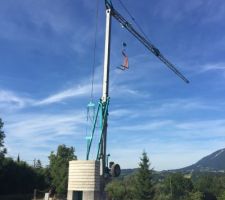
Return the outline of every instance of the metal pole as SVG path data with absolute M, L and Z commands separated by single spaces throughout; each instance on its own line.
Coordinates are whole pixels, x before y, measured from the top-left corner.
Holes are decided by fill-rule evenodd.
M 103 86 L 102 97 L 102 101 L 103 103 L 106 102 L 108 96 L 109 82 L 109 73 L 110 55 L 110 49 L 111 31 L 111 9 L 107 9 L 106 12 L 106 24 L 105 41 L 105 45 L 104 60 L 104 64 L 103 81 Z
M 102 126 L 103 124 L 102 130 L 100 146 L 100 170 L 101 182 L 100 191 L 101 195 L 100 200 L 105 200 L 106 198 L 106 194 L 105 196 L 104 190 L 106 182 L 106 158 L 107 160 L 106 156 L 107 126 L 107 120 L 108 120 L 107 116 L 109 89 L 109 74 L 110 54 L 110 49 L 111 29 L 111 9 L 109 8 L 107 9 L 106 10 L 106 20 L 105 41 L 104 61 L 103 78 L 103 83 L 101 103 L 101 112 L 102 110 L 101 114 Z
M 111 31 L 111 9 L 107 9 L 106 12 L 106 23 L 105 42 L 104 63 L 103 82 L 102 99 L 102 103 L 105 108 L 106 108 L 106 104 L 109 94 L 109 74 L 110 56 L 110 49 Z M 105 175 L 106 159 L 106 150 L 107 132 L 107 115 L 105 119 L 106 120 L 104 124 L 105 124 L 105 127 L 103 127 L 103 135 L 101 149 L 101 157 L 102 155 L 101 162 L 101 175 L 103 176 Z M 104 119 L 104 117 L 101 118 Z

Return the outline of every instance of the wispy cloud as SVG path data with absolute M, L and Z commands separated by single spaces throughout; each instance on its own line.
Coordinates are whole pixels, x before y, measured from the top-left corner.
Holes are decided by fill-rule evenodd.
M 33 103 L 33 100 L 28 98 L 21 97 L 14 93 L 14 92 L 6 90 L 2 90 L 1 88 L 0 93 L 0 108 L 3 109 L 11 110 L 24 108 L 26 106 Z
M 80 148 L 78 142 L 81 138 L 84 142 L 85 132 L 85 113 L 81 111 L 77 110 L 75 111 L 65 112 L 61 114 L 17 114 L 11 117 L 7 116 L 3 119 L 8 123 L 5 123 L 6 142 L 7 147 L 9 150 L 9 154 L 15 155 L 19 152 L 24 156 L 32 159 L 35 157 L 39 157 L 44 153 L 49 155 L 50 151 L 55 149 L 59 143 L 61 144 L 74 145 L 73 143 L 76 139 L 76 148 Z M 46 156 L 42 159 L 46 160 Z M 70 138 L 70 140 L 67 139 Z
M 109 144 L 110 149 L 109 150 L 113 161 L 120 163 L 122 168 L 138 167 L 139 159 L 143 150 L 147 151 L 150 158 L 151 166 L 152 167 L 157 170 L 174 169 L 181 168 L 192 164 L 196 162 L 203 157 L 213 152 L 214 151 L 224 147 L 224 145 L 220 140 L 208 141 L 206 144 L 201 141 L 196 142 L 195 140 L 178 140 L 180 139 L 174 140 L 164 139 L 159 137 L 157 138 L 152 136 L 147 138 L 139 135 L 139 140 L 135 141 L 135 140 L 131 141 L 128 136 L 126 139 L 126 148 L 119 142 L 120 138 L 112 143 Z M 123 162 L 125 158 L 126 162 Z M 173 164 L 176 163 L 176 165 Z
M 195 141 L 202 140 L 200 141 L 209 140 L 216 140 L 220 141 L 220 139 L 225 139 L 224 133 L 225 127 L 225 120 L 220 119 L 206 120 L 191 120 L 187 121 L 171 120 L 164 120 L 157 119 L 153 120 L 149 120 L 144 122 L 140 122 L 129 124 L 130 123 L 122 124 L 114 123 L 113 126 L 108 128 L 113 132 L 118 133 L 122 132 L 125 134 L 133 135 L 137 134 L 141 137 L 147 138 L 145 137 L 150 134 L 152 138 L 170 138 L 170 140 L 174 140 L 174 139 L 178 141 L 183 140 Z
M 117 109 L 110 111 L 109 115 L 111 116 L 109 117 L 120 118 L 118 117 L 123 117 L 133 114 L 134 111 L 133 110 L 123 109 Z
M 42 138 L 46 136 L 48 138 L 53 136 L 62 135 L 68 135 L 73 134 L 75 129 L 80 125 L 84 124 L 85 120 L 84 119 L 84 113 L 76 111 L 76 112 L 60 114 L 36 114 L 18 115 L 14 116 L 13 119 L 8 118 L 8 122 L 6 126 L 6 130 L 12 135 L 18 138 L 31 139 L 31 137 L 44 136 L 39 138 L 40 139 L 44 139 Z M 19 118 L 22 120 L 18 121 L 18 119 Z
M 197 78 L 201 78 L 203 74 L 207 74 L 206 75 L 210 73 L 219 74 L 217 79 L 215 80 L 213 79 L 214 75 L 211 80 L 208 80 L 207 84 L 210 81 L 212 81 L 211 85 L 212 84 L 219 83 L 224 84 L 225 70 L 225 63 L 223 62 L 218 62 L 212 63 L 214 62 L 210 62 L 203 64 L 198 64 L 194 66 L 196 67 L 189 68 L 190 72 L 193 77 L 193 80 L 196 81 L 196 79 L 197 81 L 196 76 L 198 76 Z M 218 78 L 220 77 L 221 79 Z M 218 45 L 217 46 L 218 48 Z
M 76 97 L 82 97 L 90 95 L 91 87 L 92 86 L 88 84 L 86 85 L 78 85 L 77 87 L 73 87 L 57 93 L 50 96 L 46 98 L 35 103 L 34 105 L 46 105 L 50 104 L 57 103 L 64 101 L 64 100 Z M 94 86 L 96 89 L 100 88 L 100 85 L 96 85 Z
M 0 90 L 0 107 L 6 107 L 6 105 L 12 109 L 16 109 L 14 108 L 21 109 L 26 107 L 39 106 L 44 106 L 57 103 L 62 103 L 68 100 L 68 99 L 77 98 L 87 97 L 90 96 L 91 92 L 91 85 L 89 84 L 81 84 L 79 85 L 70 87 L 63 90 L 55 93 L 47 97 L 42 99 L 28 98 L 21 96 L 12 91 L 6 90 Z M 116 84 L 118 85 L 113 85 L 110 90 L 111 91 L 114 98 L 120 97 L 122 95 L 126 95 L 139 97 L 143 97 L 147 96 L 143 94 L 139 91 L 127 86 Z M 103 86 L 99 83 L 95 84 L 94 83 L 95 95 L 101 96 L 100 95 L 101 90 Z
M 157 120 L 163 118 L 163 119 L 167 118 L 172 119 L 177 115 L 178 112 L 180 116 L 184 116 L 179 113 L 182 113 L 186 115 L 186 119 L 190 114 L 195 114 L 201 112 L 212 112 L 210 111 L 218 112 L 222 112 L 221 107 L 225 106 L 223 105 L 225 104 L 218 103 L 213 102 L 211 103 L 207 101 L 199 99 L 191 98 L 180 99 L 174 98 L 156 101 L 151 98 L 144 104 L 145 105 L 135 103 L 128 106 L 125 105 L 122 109 L 115 108 L 110 113 L 110 117 L 112 112 L 112 117 L 117 118 L 115 117 L 119 118 L 123 117 L 125 121 L 126 120 L 131 120 L 135 118 L 150 119 Z
M 186 133 L 191 134 L 190 137 L 199 137 L 210 138 L 224 136 L 225 124 L 225 120 L 221 119 L 215 119 L 211 120 L 197 120 L 189 122 L 177 123 L 176 126 L 181 132 L 183 131 Z
M 117 161 L 121 161 L 123 167 L 133 167 L 137 166 L 138 160 L 142 150 L 145 149 L 149 152 L 153 166 L 157 169 L 164 169 L 173 168 L 174 165 L 162 160 L 174 154 L 173 161 L 177 163 L 176 167 L 182 167 L 193 163 L 193 159 L 196 161 L 204 155 L 206 155 L 217 148 L 222 147 L 221 138 L 224 134 L 225 124 L 224 120 L 219 119 L 211 120 L 184 120 L 172 119 L 164 120 L 159 118 L 159 115 L 153 115 L 151 119 L 146 118 L 149 114 L 149 110 L 144 110 L 135 117 L 144 119 L 142 123 L 140 120 L 123 123 L 117 119 L 123 118 L 126 120 L 137 114 L 136 109 L 114 109 L 110 114 L 112 117 L 110 124 L 114 126 L 109 126 L 109 133 L 114 135 L 114 139 L 109 138 L 112 150 L 109 150 Z M 55 149 L 59 143 L 65 143 L 71 145 L 72 140 L 76 141 L 74 144 L 78 150 L 80 156 L 83 152 L 85 142 L 84 138 L 85 122 L 85 115 L 83 111 L 78 110 L 73 112 L 64 112 L 61 114 L 30 114 L 16 115 L 6 118 L 7 122 L 5 128 L 7 135 L 6 143 L 10 154 L 15 155 L 19 152 L 28 159 L 36 157 L 40 157 L 47 162 L 47 156 L 51 150 Z M 160 102 L 161 108 L 159 105 L 151 106 L 151 109 L 162 114 L 175 112 L 178 106 L 181 110 L 210 109 L 215 109 L 199 100 L 193 99 L 173 99 L 164 101 L 165 103 Z M 70 91 L 65 95 L 65 91 L 57 97 L 57 95 L 44 105 L 63 101 L 69 98 L 83 96 L 86 87 L 77 94 Z M 198 145 L 199 137 L 202 141 L 215 138 L 207 144 L 213 144 L 210 149 L 206 149 L 203 144 Z M 123 140 L 126 137 L 126 142 L 129 147 L 125 149 L 120 149 L 122 143 L 117 140 Z M 124 157 L 128 158 L 129 162 L 125 163 L 123 161 Z M 83 140 L 82 145 L 77 141 Z M 185 153 L 186 159 L 182 158 Z M 119 133 L 123 132 L 123 137 Z M 124 153 L 116 154 L 120 151 Z M 19 102 L 18 98 L 14 98 Z M 194 151 L 198 151 L 197 155 Z M 128 138 L 127 133 L 130 133 Z M 191 142 L 192 146 L 189 145 Z
M 112 85 L 111 89 L 109 90 L 113 93 L 110 94 L 114 97 L 118 97 L 120 98 L 124 96 L 124 95 L 126 96 L 130 96 L 140 98 L 148 97 L 151 95 L 147 94 L 149 93 L 145 94 L 139 90 L 137 89 L 132 88 L 132 86 L 128 86 L 124 84 L 118 85 L 120 84 L 115 84 L 117 85 Z
M 208 64 L 201 66 L 200 71 L 201 73 L 211 71 L 220 71 L 225 72 L 225 63 L 211 63 L 213 64 Z
M 167 116 L 170 114 L 180 112 L 182 111 L 184 113 L 192 112 L 193 113 L 198 112 L 201 110 L 208 111 L 212 111 L 212 110 L 216 111 L 216 110 L 220 109 L 220 105 L 214 103 L 207 102 L 204 100 L 192 98 L 178 99 L 174 98 L 176 99 L 168 99 L 158 102 L 152 102 L 153 105 L 148 109 L 147 110 L 148 114 L 149 112 L 149 116 Z
M 187 77 L 193 76 L 193 81 L 189 88 L 172 81 L 177 79 L 152 55 L 125 31 L 118 26 L 113 28 L 110 75 L 110 94 L 111 98 L 109 114 L 109 149 L 112 156 L 118 160 L 123 167 L 135 167 L 143 148 L 148 151 L 154 167 L 161 169 L 171 168 L 175 165 L 182 167 L 223 146 L 225 141 L 224 132 L 225 128 L 224 115 L 224 87 L 215 82 L 223 80 L 219 79 L 221 75 L 225 75 L 225 65 L 223 61 L 224 43 L 224 5 L 223 0 L 216 2 L 200 0 L 192 0 L 184 2 L 177 0 L 171 0 L 166 8 L 164 1 L 158 1 L 154 4 L 139 10 L 133 8 L 144 5 L 133 2 L 129 5 L 135 15 L 140 19 L 141 26 L 165 55 L 179 66 L 190 66 L 187 70 Z M 43 159 L 60 144 L 74 145 L 80 154 L 85 154 L 86 145 L 84 140 L 86 127 L 84 100 L 89 98 L 91 90 L 89 73 L 93 54 L 95 12 L 96 6 L 88 0 L 66 1 L 57 1 L 53 4 L 47 0 L 15 1 L 10 0 L 0 2 L 0 38 L 3 42 L 2 52 L 3 64 L 1 85 L 8 88 L 0 90 L 0 114 L 5 123 L 6 143 L 10 155 L 16 155 L 20 152 L 22 157 L 32 159 L 36 157 Z M 103 10 L 104 3 L 100 3 L 99 26 L 97 41 L 96 64 L 101 66 L 96 66 L 95 72 L 94 99 L 101 97 L 102 78 L 102 54 L 104 46 L 104 24 L 105 14 Z M 125 40 L 128 45 L 126 50 L 130 60 L 130 69 L 125 72 L 115 69 L 122 62 L 121 53 L 121 40 Z M 139 12 L 144 9 L 153 11 L 151 12 Z M 144 20 L 151 15 L 151 20 Z M 20 66 L 19 70 L 12 66 Z M 15 81 L 15 76 L 21 79 Z M 54 73 L 48 76 L 53 69 Z M 60 67 L 62 63 L 65 68 Z M 121 9 L 122 14 L 126 13 Z M 168 18 L 171 19 L 168 25 Z M 13 79 L 5 78 L 7 76 Z
M 119 126 L 116 128 L 114 129 L 118 130 L 131 132 L 148 131 L 156 130 L 165 128 L 166 127 L 171 126 L 175 123 L 173 121 L 169 120 L 158 120 L 156 121 L 149 121 L 144 123 L 140 123 L 140 122 L 137 124 L 127 125 L 123 125 Z
M 58 34 L 60 33 L 64 33 L 72 28 L 71 23 L 72 23 L 68 13 L 64 12 L 63 7 L 65 7 L 65 4 L 60 4 L 60 6 L 56 3 L 53 7 L 47 2 L 41 1 L 35 2 L 37 1 L 24 1 L 19 3 L 15 2 L 8 1 L 7 3 L 1 3 L 1 10 L 0 15 L 3 15 L 5 19 L 2 23 L 6 31 L 0 31 L 0 36 L 6 37 L 8 39 L 15 40 L 25 38 L 30 39 L 34 39 L 34 35 L 32 35 L 38 32 L 42 34 L 48 30 L 54 32 Z M 35 38 L 40 40 L 40 36 Z M 33 34 L 29 34 L 32 30 Z M 10 14 L 14 12 L 14 15 Z M 20 12 L 17 11 L 20 10 Z
M 143 150 L 146 150 L 149 154 L 152 166 L 158 170 L 180 168 L 192 164 L 212 152 L 224 147 L 225 136 L 224 135 L 225 125 L 224 120 L 219 119 L 217 120 L 194 120 L 183 122 L 178 120 L 162 121 L 158 120 L 154 121 L 150 120 L 144 123 L 141 123 L 125 125 L 120 124 L 114 125 L 115 128 L 109 127 L 109 140 L 110 152 L 114 161 L 122 163 L 122 167 L 128 168 L 129 166 L 136 167 L 140 156 Z M 120 141 L 125 139 L 126 143 L 126 150 Z M 126 162 L 122 161 L 126 158 Z

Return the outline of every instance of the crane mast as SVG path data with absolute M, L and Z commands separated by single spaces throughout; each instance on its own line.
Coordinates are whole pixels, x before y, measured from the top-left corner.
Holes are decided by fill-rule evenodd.
M 101 139 L 102 141 L 100 145 L 101 159 L 101 175 L 104 175 L 107 165 L 106 161 L 106 157 L 107 153 L 106 154 L 107 136 L 107 127 L 108 115 L 109 87 L 109 77 L 110 57 L 110 52 L 111 32 L 111 9 L 107 9 L 106 12 L 106 21 L 105 40 L 105 44 L 104 61 L 103 80 L 103 88 L 101 101 L 102 105 L 102 114 L 103 118 L 102 129 L 102 134 Z M 104 115 L 105 112 L 105 117 Z

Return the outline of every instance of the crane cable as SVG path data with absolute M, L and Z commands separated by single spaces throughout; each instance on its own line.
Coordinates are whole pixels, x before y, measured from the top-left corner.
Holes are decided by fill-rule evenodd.
M 91 102 L 93 102 L 94 84 L 95 72 L 96 56 L 97 40 L 97 36 L 98 24 L 99 8 L 99 0 L 96 0 L 96 14 L 95 25 L 94 40 L 93 55 L 92 71 L 91 78 L 91 94 L 90 99 L 91 97 Z
M 94 37 L 93 52 L 93 57 L 91 73 L 91 88 L 90 101 L 87 107 L 87 114 L 86 118 L 87 122 L 86 128 L 86 132 L 87 148 L 89 148 L 90 143 L 89 143 L 91 139 L 90 135 L 88 134 L 89 130 L 88 132 L 89 127 L 88 126 L 88 122 L 93 122 L 93 118 L 95 115 L 95 104 L 93 103 L 94 99 L 94 85 L 96 61 L 96 57 L 97 41 L 97 35 L 98 25 L 99 7 L 99 0 L 96 0 L 96 6 L 95 23 Z M 90 115 L 90 114 L 92 114 L 91 118 Z M 91 111 L 92 109 L 92 113 L 90 113 Z
M 150 42 L 150 41 L 147 36 L 146 34 L 139 23 L 138 23 L 134 17 L 122 1 L 123 0 L 118 0 L 121 5 L 123 8 L 127 13 L 131 19 L 135 24 L 140 31 L 146 39 Z

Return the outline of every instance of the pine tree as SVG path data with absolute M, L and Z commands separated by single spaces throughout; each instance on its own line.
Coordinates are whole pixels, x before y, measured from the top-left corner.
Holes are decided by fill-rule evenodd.
M 17 160 L 18 164 L 20 161 L 20 157 L 18 153 Z
M 141 158 L 141 162 L 139 164 L 139 168 L 136 179 L 136 183 L 135 188 L 136 188 L 135 195 L 137 200 L 152 200 L 154 197 L 155 192 L 154 191 L 153 180 L 152 182 L 153 171 L 150 167 L 149 159 L 146 152 L 144 151 Z
M 4 159 L 4 157 L 6 153 L 7 152 L 5 147 L 4 146 L 4 141 L 5 135 L 3 130 L 2 130 L 4 123 L 3 124 L 1 117 L 0 119 L 0 161 L 3 157 Z

